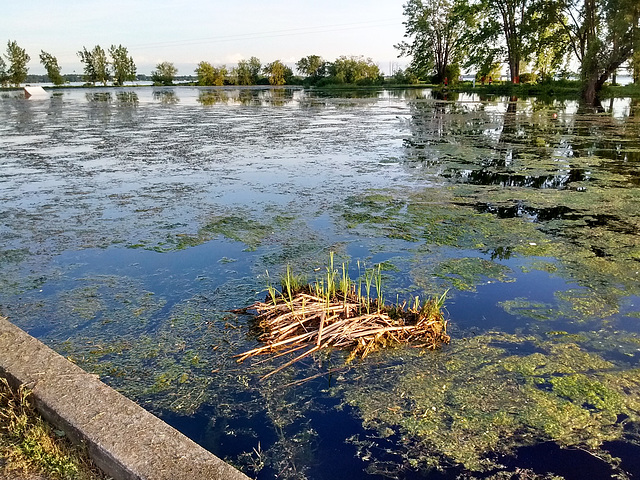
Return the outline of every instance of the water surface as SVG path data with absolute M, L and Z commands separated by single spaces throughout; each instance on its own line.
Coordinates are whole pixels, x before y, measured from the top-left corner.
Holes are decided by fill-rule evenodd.
M 450 94 L 446 99 L 426 90 L 321 93 L 296 89 L 144 88 L 61 90 L 47 100 L 26 100 L 13 93 L 0 96 L 0 267 L 0 313 L 249 474 L 261 479 L 388 478 L 576 478 L 636 477 L 640 410 L 640 246 L 638 204 L 640 193 L 640 105 L 629 98 L 606 102 L 603 111 L 588 110 L 573 101 Z M 330 250 L 358 277 L 358 266 L 383 264 L 387 298 L 406 299 L 449 291 L 447 305 L 453 343 L 436 353 L 401 347 L 346 365 L 342 352 L 325 352 L 263 381 L 261 377 L 285 361 L 271 358 L 239 364 L 232 357 L 257 345 L 248 317 L 229 313 L 264 297 L 267 279 L 277 280 L 288 263 L 311 280 L 325 269 Z

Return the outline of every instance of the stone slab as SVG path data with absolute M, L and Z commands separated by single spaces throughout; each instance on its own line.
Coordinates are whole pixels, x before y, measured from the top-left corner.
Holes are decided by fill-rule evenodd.
M 96 375 L 89 374 L 11 323 L 7 319 L 0 317 L 0 375 L 5 377 L 15 386 L 23 384 L 32 389 L 36 407 L 43 417 L 57 428 L 63 430 L 75 442 L 87 445 L 90 456 L 101 469 L 115 480 L 216 480 L 220 479 L 237 480 L 249 480 L 247 476 L 223 461 L 144 409 L 100 381 Z

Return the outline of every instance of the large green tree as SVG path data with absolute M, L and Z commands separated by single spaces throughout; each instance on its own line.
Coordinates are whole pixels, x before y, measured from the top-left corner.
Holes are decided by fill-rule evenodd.
M 516 83 L 519 79 L 521 66 L 527 63 L 534 55 L 539 46 L 541 30 L 555 21 L 554 9 L 549 8 L 549 2 L 545 0 L 480 0 L 481 15 L 479 16 L 478 27 L 472 37 L 472 42 L 475 58 L 481 60 L 474 63 L 492 63 L 498 60 L 505 60 L 508 66 L 511 81 Z
M 221 86 L 225 84 L 228 72 L 226 66 L 224 65 L 218 68 L 213 66 L 211 63 L 203 61 L 198 64 L 195 72 L 198 78 L 198 84 L 204 86 Z
M 310 55 L 300 59 L 296 64 L 296 68 L 301 74 L 311 78 L 319 78 L 325 75 L 326 63 L 321 56 L 315 55 Z
M 40 56 L 40 61 L 46 70 L 49 80 L 55 85 L 62 85 L 66 82 L 61 74 L 61 70 L 56 57 L 49 53 L 41 50 Z
M 239 85 L 253 85 L 257 84 L 260 78 L 260 74 L 262 67 L 260 60 L 257 57 L 253 56 L 248 60 L 240 60 L 237 65 L 237 66 L 232 69 L 232 75 L 235 79 L 235 82 Z
M 109 50 L 109 54 L 111 57 L 111 63 L 113 70 L 113 79 L 115 84 L 120 86 L 124 84 L 125 81 L 132 81 L 136 79 L 136 66 L 134 60 L 129 54 L 127 48 L 121 45 L 116 46 L 112 45 Z
M 410 0 L 404 5 L 405 27 L 405 36 L 406 40 L 396 45 L 401 55 L 411 57 L 411 70 L 423 77 L 431 75 L 436 83 L 442 82 L 449 74 L 450 65 L 460 63 L 465 53 L 468 36 L 466 35 L 474 21 L 473 7 L 463 0 Z
M 355 56 L 341 56 L 328 66 L 329 73 L 337 83 L 356 84 L 376 84 L 381 82 L 382 78 L 379 68 L 370 58 L 366 58 Z
M 106 53 L 98 44 L 90 52 L 85 47 L 77 53 L 84 65 L 84 80 L 93 84 L 99 82 L 106 86 L 111 77 L 110 76 L 109 64 Z
M 292 69 L 284 64 L 279 60 L 275 60 L 275 61 L 268 64 L 264 67 L 263 72 L 268 78 L 270 85 L 284 85 L 288 79 L 293 75 Z
M 165 85 L 169 86 L 173 85 L 173 81 L 178 71 L 178 70 L 173 63 L 164 61 L 156 65 L 156 70 L 152 71 L 151 77 L 154 84 Z
M 7 53 L 4 55 L 8 62 L 7 74 L 9 78 L 10 83 L 17 87 L 26 80 L 28 73 L 28 69 L 27 65 L 30 60 L 30 56 L 27 54 L 26 50 L 20 47 L 19 46 L 16 41 L 8 41 L 7 48 Z
M 580 72 L 583 83 L 583 99 L 590 104 L 596 103 L 601 89 L 612 74 L 633 56 L 633 52 L 640 49 L 640 2 L 636 0 L 558 0 L 558 21 L 562 24 L 569 41 L 571 51 L 580 64 Z
M 195 70 L 198 80 L 198 84 L 202 86 L 208 86 L 214 84 L 216 74 L 214 66 L 210 62 L 200 61 Z

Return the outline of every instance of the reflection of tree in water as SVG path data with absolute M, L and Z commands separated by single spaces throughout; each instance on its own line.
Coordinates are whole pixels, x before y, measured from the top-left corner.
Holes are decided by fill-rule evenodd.
M 118 91 L 116 94 L 116 99 L 119 106 L 128 106 L 137 107 L 139 103 L 139 99 L 137 93 L 133 91 Z
M 89 105 L 89 111 L 88 115 L 90 119 L 104 122 L 108 122 L 111 116 L 111 104 L 113 99 L 111 93 L 112 92 L 87 92 L 85 97 Z
M 210 106 L 223 103 L 225 104 L 229 102 L 229 97 L 225 91 L 221 90 L 204 90 L 200 91 L 197 99 L 198 102 L 205 106 Z
M 180 100 L 175 91 L 172 89 L 170 90 L 154 90 L 152 95 L 154 100 L 159 100 L 161 104 L 166 105 L 173 105 L 177 104 Z
M 552 106 L 535 100 L 521 102 L 517 98 L 503 99 L 506 108 L 501 112 L 491 103 L 464 103 L 432 101 L 424 97 L 410 103 L 411 119 L 409 124 L 410 134 L 404 141 L 407 160 L 432 168 L 434 173 L 458 182 L 482 185 L 496 185 L 517 187 L 561 189 L 592 180 L 590 165 L 593 157 L 612 160 L 602 166 L 610 172 L 627 176 L 629 182 L 639 184 L 638 175 L 633 165 L 637 162 L 640 152 L 628 143 L 630 139 L 638 138 L 638 122 L 623 121 L 599 114 L 579 112 L 575 114 L 566 111 L 572 104 L 555 102 Z

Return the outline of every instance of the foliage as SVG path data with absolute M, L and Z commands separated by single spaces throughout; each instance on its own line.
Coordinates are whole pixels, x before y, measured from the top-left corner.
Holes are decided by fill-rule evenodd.
M 561 24 L 567 39 L 568 49 L 573 57 L 580 63 L 580 72 L 583 85 L 583 98 L 590 104 L 596 103 L 598 95 L 607 80 L 623 63 L 632 58 L 633 52 L 640 48 L 640 36 L 638 32 L 638 23 L 640 19 L 640 6 L 636 0 L 558 0 L 555 5 L 557 20 Z
M 293 75 L 292 69 L 285 65 L 279 60 L 275 60 L 275 61 L 268 64 L 263 68 L 263 73 L 268 77 L 270 85 L 284 85 Z
M 296 64 L 297 70 L 303 75 L 309 77 L 312 82 L 326 75 L 327 63 L 323 59 L 323 58 L 317 55 L 310 55 L 300 59 Z
M 16 41 L 8 41 L 7 46 L 7 51 L 5 57 L 9 63 L 7 74 L 9 83 L 10 83 L 17 87 L 27 79 L 28 69 L 27 65 L 30 60 L 30 56 L 25 52 L 27 51 L 19 46 Z
M 90 52 L 85 47 L 77 53 L 84 65 L 84 80 L 95 85 L 96 82 L 101 82 L 105 87 L 110 78 L 109 63 L 105 51 L 98 44 Z
M 106 478 L 89 460 L 85 451 L 75 447 L 64 437 L 64 432 L 56 431 L 39 416 L 32 404 L 30 391 L 21 386 L 17 389 L 12 389 L 4 378 L 0 378 L 0 456 L 6 463 L 0 465 L 0 473 L 7 475 L 1 478 L 20 478 L 24 475 L 31 477 L 38 474 L 46 474 L 47 478 L 65 480 L 97 480 Z
M 235 79 L 235 82 L 239 85 L 253 85 L 258 84 L 260 74 L 262 66 L 260 61 L 257 57 L 253 56 L 248 60 L 240 60 L 235 68 L 232 69 L 232 75 Z
M 123 85 L 125 81 L 131 81 L 136 79 L 136 67 L 133 59 L 130 55 L 129 57 L 127 48 L 120 45 L 118 46 L 112 45 L 109 50 L 113 72 L 114 83 L 119 86 Z
M 344 84 L 372 85 L 382 83 L 383 78 L 378 67 L 370 57 L 366 59 L 361 56 L 341 56 L 328 66 L 328 71 L 335 83 Z
M 394 83 L 402 85 L 402 84 L 406 84 L 410 85 L 417 84 L 419 80 L 416 74 L 409 68 L 405 69 L 406 70 L 399 69 L 395 71 L 392 78 Z
M 198 78 L 198 84 L 202 86 L 223 86 L 228 73 L 225 65 L 218 68 L 207 62 L 203 61 L 198 64 L 198 65 L 195 71 Z
M 0 57 L 0 86 L 6 86 L 9 82 L 9 76 L 7 72 L 7 68 L 6 63 L 2 57 L 1 55 Z
M 547 22 L 541 22 L 533 35 L 534 39 L 532 43 L 532 48 L 531 52 L 534 71 L 540 78 L 541 82 L 551 80 L 558 71 L 567 57 L 569 49 L 569 38 L 561 23 L 556 21 L 549 21 L 549 14 L 543 19 Z M 538 12 L 533 12 L 537 19 L 542 17 Z M 519 82 L 526 83 L 522 78 L 522 74 Z M 555 12 L 550 12 L 550 16 L 555 15 Z
M 155 84 L 168 86 L 173 85 L 174 78 L 178 71 L 172 62 L 165 61 L 160 63 L 156 65 L 156 69 L 152 73 L 152 80 Z
M 452 78 L 447 71 L 448 66 L 461 61 L 466 51 L 466 38 L 465 33 L 473 23 L 473 10 L 464 1 L 454 0 L 410 0 L 404 5 L 405 25 L 405 37 L 410 40 L 396 45 L 402 56 L 412 56 L 411 69 L 423 78 L 433 75 L 433 83 L 441 83 L 447 77 Z
M 40 60 L 42 64 L 45 68 L 50 81 L 56 85 L 61 85 L 65 83 L 64 79 L 60 72 L 60 67 L 56 58 L 56 57 L 51 54 L 41 50 L 40 56 Z
M 630 70 L 632 74 L 634 84 L 640 84 L 640 48 L 635 48 L 632 57 L 630 61 Z

